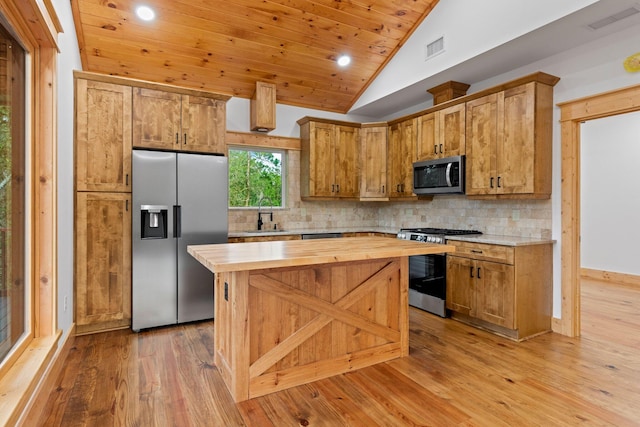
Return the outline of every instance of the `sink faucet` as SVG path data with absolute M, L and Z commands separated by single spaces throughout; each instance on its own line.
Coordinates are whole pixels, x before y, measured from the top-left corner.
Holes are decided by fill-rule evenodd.
M 269 214 L 270 216 L 270 220 L 272 223 L 273 219 L 273 204 L 270 198 L 265 196 L 262 196 L 259 202 L 258 209 L 258 217 L 257 228 L 258 230 L 262 230 L 263 223 L 262 219 L 262 215 L 265 214 Z M 270 211 L 268 212 L 261 212 L 261 208 L 265 199 L 269 201 Z

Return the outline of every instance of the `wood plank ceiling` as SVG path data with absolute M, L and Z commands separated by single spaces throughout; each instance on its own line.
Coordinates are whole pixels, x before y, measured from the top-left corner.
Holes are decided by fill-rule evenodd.
M 255 90 L 255 81 L 276 83 L 278 103 L 345 113 L 440 0 L 147 0 L 145 4 L 155 9 L 156 19 L 151 22 L 142 21 L 134 14 L 140 0 L 71 0 L 84 70 L 200 89 L 249 99 Z M 344 52 L 352 57 L 352 63 L 343 69 L 336 65 L 336 58 Z

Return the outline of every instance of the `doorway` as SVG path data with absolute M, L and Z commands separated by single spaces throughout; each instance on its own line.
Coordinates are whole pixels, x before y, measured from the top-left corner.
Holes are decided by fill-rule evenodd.
M 581 324 L 580 319 L 580 271 L 581 267 L 580 244 L 580 128 L 581 122 L 640 110 L 640 85 L 638 85 L 559 104 L 561 111 L 561 139 L 562 161 L 561 212 L 562 230 L 561 261 L 561 292 L 562 302 L 560 322 L 554 325 L 554 331 L 569 336 L 579 336 Z

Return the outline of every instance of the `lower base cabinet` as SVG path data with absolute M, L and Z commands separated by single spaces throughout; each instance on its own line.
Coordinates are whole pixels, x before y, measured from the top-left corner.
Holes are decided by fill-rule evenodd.
M 131 215 L 130 211 L 131 193 L 79 192 L 76 195 L 75 285 L 76 329 L 77 334 L 83 334 L 130 327 L 131 321 Z
M 456 246 L 455 255 L 447 255 L 447 287 L 446 304 L 453 318 L 489 330 L 515 340 L 522 340 L 551 330 L 552 304 L 552 243 L 517 246 L 504 246 L 448 240 L 449 244 Z

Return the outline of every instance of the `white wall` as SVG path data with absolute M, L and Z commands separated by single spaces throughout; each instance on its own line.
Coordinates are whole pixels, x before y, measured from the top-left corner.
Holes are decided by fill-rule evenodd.
M 58 241 L 58 327 L 64 331 L 63 342 L 73 322 L 74 305 L 73 278 L 73 206 L 73 188 L 74 152 L 73 148 L 74 112 L 74 98 L 73 69 L 81 70 L 81 64 L 78 45 L 72 17 L 70 2 L 66 0 L 53 0 L 54 7 L 63 28 L 64 33 L 60 34 L 58 40 L 60 51 L 57 61 L 58 65 L 57 107 L 57 134 L 58 154 L 57 158 L 58 188 L 58 229 L 57 233 Z M 65 311 L 65 298 L 67 303 Z
M 524 0 L 441 0 L 410 38 L 358 100 L 352 108 L 356 109 L 401 89 L 446 70 L 578 10 L 596 2 L 598 0 L 538 0 L 534 1 Z M 440 37 L 444 37 L 444 51 L 426 62 L 424 51 L 426 44 L 434 41 Z
M 640 216 L 640 111 L 586 122 L 581 126 L 581 266 L 585 268 L 629 274 L 640 275 L 637 243 L 640 239 L 640 227 L 638 223 Z
M 357 122 L 365 122 L 370 121 L 367 117 L 358 115 L 348 115 L 319 110 L 308 109 L 281 104 L 276 104 L 276 129 L 268 133 L 270 135 L 288 137 L 299 137 L 299 127 L 296 122 L 301 118 L 307 116 L 337 120 Z M 227 130 L 231 131 L 246 132 L 250 132 L 250 101 L 246 99 L 234 97 L 227 102 L 226 110 L 227 116 Z

